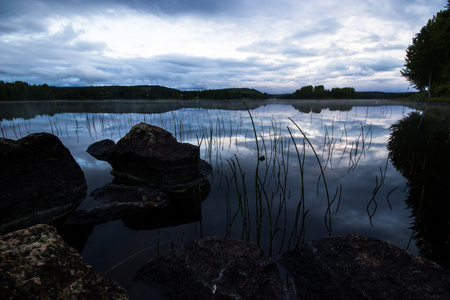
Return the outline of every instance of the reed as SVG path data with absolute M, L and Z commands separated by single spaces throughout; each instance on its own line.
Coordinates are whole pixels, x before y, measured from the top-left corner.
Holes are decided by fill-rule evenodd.
M 3 138 L 7 138 L 7 130 L 5 125 L 1 120 L 0 125 L 0 130 Z
M 230 194 L 230 183 L 234 183 L 234 189 L 236 190 L 236 194 L 238 202 L 238 206 L 233 215 L 232 218 L 230 213 L 229 231 L 228 236 L 231 235 L 231 231 L 235 220 L 239 214 L 241 215 L 242 225 L 241 239 L 248 236 L 249 232 L 248 226 L 250 221 L 247 219 L 247 215 L 244 210 L 244 207 L 248 207 L 242 203 L 246 201 L 248 202 L 246 192 L 241 193 L 240 188 L 240 184 L 242 181 L 243 190 L 247 191 L 246 190 L 245 186 L 245 175 L 243 172 L 239 178 L 238 174 L 239 174 L 237 165 L 235 160 L 229 159 L 227 161 L 229 165 L 232 172 L 232 176 L 229 181 L 226 176 L 227 180 L 228 194 Z M 227 205 L 231 207 L 231 202 Z
M 253 118 L 249 109 L 245 102 L 244 103 L 245 107 L 249 115 L 253 129 L 256 146 L 257 155 L 256 159 L 255 178 L 254 184 L 255 190 L 255 201 L 256 215 L 256 219 L 257 245 L 260 246 L 261 234 L 261 223 L 263 211 L 262 200 L 259 194 L 259 176 L 260 152 L 258 138 L 258 136 Z
M 77 138 L 77 142 L 79 143 L 79 136 L 78 131 L 80 127 L 78 124 L 78 122 L 74 114 L 72 116 L 74 120 L 76 125 L 75 126 L 75 130 Z
M 293 135 L 289 127 L 287 127 L 295 148 L 299 165 L 300 172 L 301 188 L 300 199 L 298 202 L 295 217 L 293 229 L 291 233 L 289 241 L 288 248 L 289 249 L 293 238 L 294 238 L 295 246 L 298 247 L 301 241 L 302 245 L 306 236 L 305 228 L 305 224 L 306 216 L 309 210 L 305 210 L 305 195 L 304 174 L 305 152 L 305 144 L 303 140 L 303 155 L 301 155 L 298 149 L 297 144 Z M 302 215 L 302 220 L 300 229 L 298 231 L 298 222 L 300 215 L 300 211 Z
M 317 154 L 314 147 L 306 135 L 293 119 L 289 118 L 289 119 L 297 128 L 302 134 L 305 139 L 308 143 L 311 148 L 318 163 L 323 181 L 326 193 L 327 201 L 327 210 L 325 214 L 325 225 L 327 229 L 330 236 L 331 236 L 332 232 L 331 213 L 330 209 L 331 203 L 329 195 L 328 188 L 325 175 L 324 172 L 320 159 Z

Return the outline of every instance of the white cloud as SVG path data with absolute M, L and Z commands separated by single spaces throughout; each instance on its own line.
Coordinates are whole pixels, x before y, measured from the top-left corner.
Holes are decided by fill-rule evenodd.
M 100 2 L 92 1 L 63 2 L 54 0 L 26 1 L 0 1 L 0 62 L 0 79 L 5 81 L 20 80 L 38 84 L 44 83 L 59 85 L 158 84 L 182 89 L 237 87 L 254 87 L 266 92 L 292 92 L 303 85 L 352 86 L 359 90 L 405 91 L 409 85 L 400 75 L 406 49 L 415 33 L 438 11 L 444 8 L 446 1 L 440 0 L 393 1 L 395 0 L 358 2 L 346 0 L 340 2 L 330 1 L 311 2 L 290 0 L 276 1 L 165 0 L 141 1 L 136 0 Z

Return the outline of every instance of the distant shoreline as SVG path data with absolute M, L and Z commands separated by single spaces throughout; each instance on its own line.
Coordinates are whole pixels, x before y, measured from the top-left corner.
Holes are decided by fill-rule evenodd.
M 305 99 L 314 100 L 359 99 L 406 99 L 411 101 L 411 97 L 418 94 L 417 92 L 389 92 L 367 91 L 357 92 L 354 88 L 348 87 L 327 90 L 322 86 L 305 86 L 292 93 L 280 94 L 273 94 L 263 93 L 255 89 L 245 88 L 233 88 L 191 91 L 184 91 L 167 87 L 154 85 L 124 86 L 94 86 L 72 87 L 62 87 L 50 86 L 46 84 L 40 85 L 31 85 L 25 82 L 17 81 L 11 83 L 0 81 L 0 101 L 45 100 L 162 100 L 200 100 L 204 99 L 213 100 L 229 100 L 233 99 L 242 100 L 248 99 L 252 100 L 275 99 L 292 99 L 301 100 Z

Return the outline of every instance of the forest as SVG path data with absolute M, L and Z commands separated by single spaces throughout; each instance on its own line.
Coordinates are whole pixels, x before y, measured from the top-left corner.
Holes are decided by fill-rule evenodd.
M 176 89 L 153 85 L 129 86 L 98 86 L 76 87 L 62 87 L 50 86 L 46 84 L 38 85 L 32 85 L 26 82 L 19 81 L 11 82 L 0 81 L 0 101 L 41 100 L 129 100 L 133 99 L 154 100 L 163 100 L 167 99 L 184 100 L 199 100 L 203 99 L 212 100 L 224 100 L 233 99 L 244 100 L 249 99 L 253 100 L 268 99 L 377 99 L 400 98 L 406 97 L 412 93 L 357 92 L 352 87 L 325 89 L 323 85 L 315 86 L 310 85 L 302 87 L 291 94 L 267 94 L 254 89 L 244 88 L 235 88 L 183 91 Z

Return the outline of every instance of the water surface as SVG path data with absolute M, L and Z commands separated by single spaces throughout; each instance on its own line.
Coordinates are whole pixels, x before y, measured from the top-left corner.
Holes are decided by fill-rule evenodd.
M 404 103 L 381 101 L 246 101 L 247 109 L 242 101 L 104 101 L 100 102 L 86 101 L 18 102 L 0 103 L 1 137 L 17 139 L 34 132 L 48 132 L 57 135 L 83 169 L 88 185 L 88 193 L 112 181 L 110 164 L 95 159 L 85 152 L 89 145 L 103 139 L 111 139 L 116 142 L 128 132 L 133 125 L 143 122 L 159 126 L 172 133 L 180 141 L 201 146 L 201 158 L 213 165 L 213 174 L 209 177 L 213 187 L 202 205 L 202 219 L 173 227 L 169 219 L 161 228 L 148 229 L 145 224 L 131 225 L 119 219 L 78 232 L 80 242 L 77 246 L 86 262 L 99 272 L 105 272 L 124 286 L 135 299 L 147 289 L 131 281 L 135 273 L 149 259 L 161 252 L 191 240 L 214 235 L 247 239 L 258 244 L 275 259 L 286 250 L 320 237 L 353 233 L 388 241 L 417 255 L 419 250 L 411 239 L 413 232 L 410 225 L 415 221 L 411 216 L 414 205 L 408 204 L 411 182 L 389 158 L 388 142 L 392 137 L 391 126 L 417 112 L 420 117 L 421 112 Z M 78 209 L 85 209 L 97 204 L 89 195 Z

